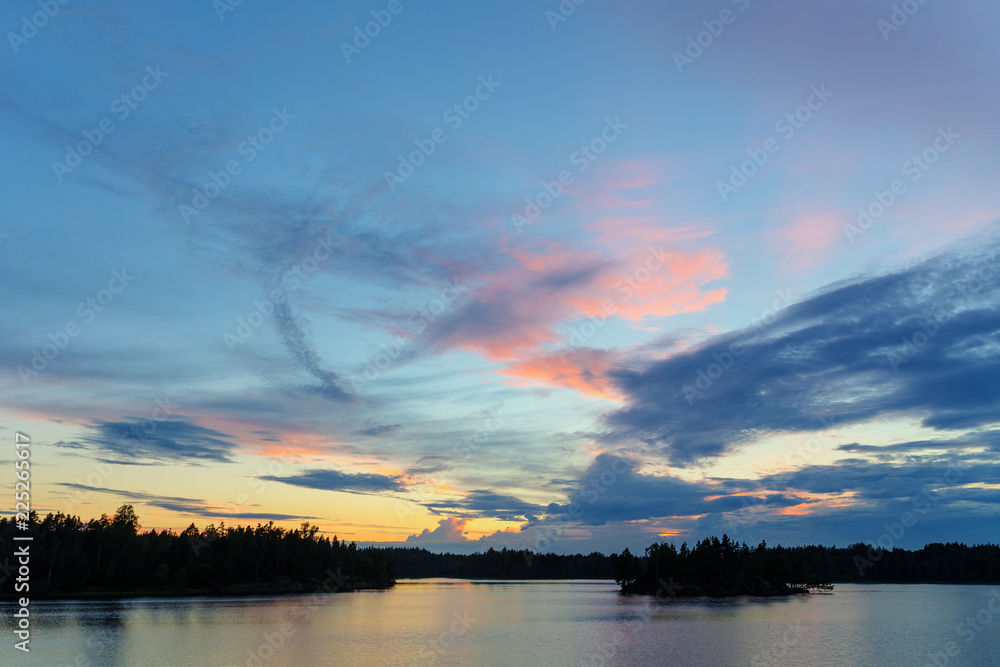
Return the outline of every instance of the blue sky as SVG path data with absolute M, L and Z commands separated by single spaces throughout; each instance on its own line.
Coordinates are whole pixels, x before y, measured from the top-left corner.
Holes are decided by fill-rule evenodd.
M 847 2 L 817 6 L 790 2 L 584 3 L 564 17 L 557 2 L 263 4 L 198 1 L 142 6 L 9 2 L 0 15 L 6 38 L 1 103 L 5 216 L 0 239 L 2 433 L 32 435 L 36 508 L 92 516 L 132 501 L 146 527 L 182 529 L 192 521 L 312 523 L 348 539 L 465 551 L 504 545 L 584 553 L 720 534 L 786 544 L 876 541 L 908 510 L 918 518 L 895 542 L 910 547 L 934 541 L 996 542 L 998 249 L 997 8 L 989 2 L 907 4 Z

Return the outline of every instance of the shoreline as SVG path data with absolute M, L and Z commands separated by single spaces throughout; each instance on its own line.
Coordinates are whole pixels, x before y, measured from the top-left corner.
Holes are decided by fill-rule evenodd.
M 17 603 L 19 597 L 28 597 L 33 601 L 108 601 L 144 598 L 162 598 L 166 599 L 187 598 L 232 598 L 302 596 L 317 594 L 334 594 L 367 591 L 380 591 L 389 590 L 397 584 L 394 580 L 390 585 L 376 585 L 370 584 L 340 587 L 335 590 L 324 590 L 322 586 L 301 584 L 257 585 L 240 585 L 220 590 L 208 588 L 199 589 L 117 591 L 86 591 L 69 594 L 33 594 L 23 595 L 13 594 L 9 597 L 5 594 L 0 595 L 0 603 Z
M 526 584 L 556 582 L 604 582 L 615 584 L 612 579 L 577 578 L 531 579 L 509 578 L 478 578 L 434 577 L 409 577 L 398 580 L 388 585 L 361 585 L 325 591 L 320 586 L 290 585 L 270 586 L 266 585 L 240 586 L 225 590 L 205 589 L 189 589 L 169 591 L 144 590 L 140 591 L 92 591 L 63 595 L 36 594 L 27 596 L 33 601 L 57 602 L 62 601 L 111 601 L 147 598 L 151 599 L 230 598 L 301 596 L 324 594 L 389 591 L 397 585 L 432 580 L 465 581 L 476 583 L 522 583 Z M 671 600 L 689 599 L 694 600 L 738 598 L 744 597 L 766 599 L 831 594 L 836 591 L 793 590 L 789 592 L 766 595 L 756 595 L 745 593 L 714 595 L 704 593 L 669 596 Z M 1000 582 L 945 582 L 937 581 L 915 582 L 878 582 L 840 581 L 831 583 L 838 585 L 876 586 L 881 585 L 904 586 L 926 585 L 939 586 L 998 586 Z M 0 598 L 0 604 L 16 604 L 20 595 L 2 594 Z M 618 595 L 637 596 L 656 596 L 654 592 L 634 592 L 624 593 L 617 591 Z

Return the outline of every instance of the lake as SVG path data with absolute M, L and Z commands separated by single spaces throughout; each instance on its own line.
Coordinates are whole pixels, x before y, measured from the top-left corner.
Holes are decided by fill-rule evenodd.
M 489 582 L 437 579 L 402 581 L 392 590 L 304 597 L 144 599 L 108 602 L 32 602 L 31 656 L 13 649 L 12 605 L 3 604 L 1 664 L 71 665 L 252 665 L 686 665 L 1000 665 L 1000 587 L 949 585 L 837 585 L 834 594 L 763 600 L 668 600 L 659 604 L 646 597 L 621 597 L 612 581 Z

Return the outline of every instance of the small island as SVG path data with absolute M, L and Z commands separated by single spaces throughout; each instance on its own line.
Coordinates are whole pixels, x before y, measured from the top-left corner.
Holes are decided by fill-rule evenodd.
M 833 586 L 829 580 L 817 576 L 804 559 L 791 557 L 789 550 L 779 547 L 769 549 L 764 541 L 753 550 L 744 543 L 737 544 L 724 534 L 721 540 L 715 537 L 698 541 L 692 550 L 684 542 L 679 550 L 671 543 L 654 544 L 647 548 L 645 557 L 636 557 L 627 550 L 611 556 L 615 579 L 623 594 L 653 594 L 659 597 L 721 597 L 742 596 L 773 597 L 832 590 Z
M 691 550 L 684 542 L 679 549 L 669 543 L 656 543 L 648 547 L 643 556 L 632 555 L 628 549 L 610 556 L 615 580 L 623 594 L 651 594 L 660 598 L 753 596 L 770 597 L 831 591 L 834 583 L 912 583 L 995 584 L 1000 582 L 1000 546 L 993 544 L 932 543 L 913 551 L 899 548 L 883 549 L 870 544 L 855 543 L 845 547 L 814 545 L 787 547 L 781 546 L 769 547 L 764 540 L 753 549 L 724 535 L 721 539 L 714 537 L 699 540 Z

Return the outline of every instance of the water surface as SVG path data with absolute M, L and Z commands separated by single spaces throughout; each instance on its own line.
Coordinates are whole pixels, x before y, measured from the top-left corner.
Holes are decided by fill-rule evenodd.
M 834 594 L 781 599 L 679 600 L 656 603 L 645 597 L 621 597 L 612 581 L 480 582 L 437 580 L 401 581 L 394 590 L 309 597 L 144 599 L 109 602 L 33 602 L 30 663 L 49 665 L 439 665 L 872 665 L 1000 665 L 1000 587 L 943 585 L 838 585 Z M 2 665 L 22 663 L 23 653 L 13 650 L 11 606 L 3 605 Z

